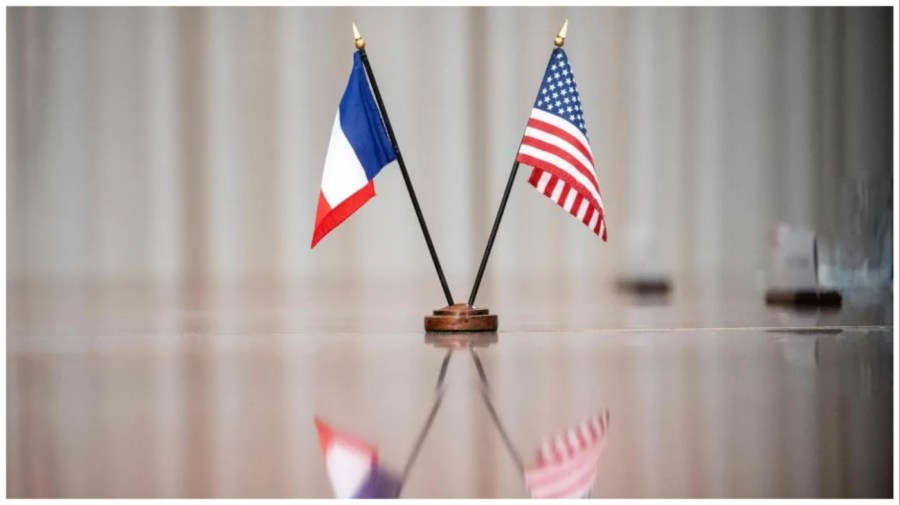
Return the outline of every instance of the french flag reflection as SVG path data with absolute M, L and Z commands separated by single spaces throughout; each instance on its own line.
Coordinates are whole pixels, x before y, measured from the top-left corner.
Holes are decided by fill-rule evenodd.
M 397 498 L 399 494 L 399 478 L 379 465 L 377 449 L 353 436 L 336 430 L 316 416 L 315 423 L 326 464 L 326 470 L 336 497 L 340 499 L 354 498 L 359 499 L 388 498 Z

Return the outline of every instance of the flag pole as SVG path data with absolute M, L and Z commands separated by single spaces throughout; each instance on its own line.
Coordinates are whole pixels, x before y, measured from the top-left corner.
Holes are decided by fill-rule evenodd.
M 445 390 L 444 383 L 449 362 L 454 349 L 449 349 L 444 358 L 441 365 L 435 392 L 435 400 L 427 418 L 426 422 L 420 432 L 404 467 L 397 490 L 398 497 L 407 480 L 413 465 L 420 451 L 426 436 L 430 429 L 442 402 Z
M 519 167 L 519 162 L 515 161 L 512 167 L 502 199 L 481 261 L 479 269 L 468 300 L 468 305 L 473 307 L 477 295 L 488 260 L 491 252 L 508 199 L 513 184 Z M 554 39 L 554 45 L 557 47 L 562 47 L 565 41 L 567 30 L 568 20 L 565 20 L 564 24 Z
M 448 305 L 453 305 L 454 301 L 446 280 L 421 210 L 401 153 L 385 107 L 365 50 L 365 43 L 354 22 L 353 25 L 355 47 L 359 52 L 386 128 L 390 140 L 395 153 L 398 164 L 413 205 L 419 224 L 421 228 L 431 257 L 441 284 Z
M 492 419 L 519 471 L 524 477 L 525 471 L 523 460 L 513 445 L 497 414 L 490 397 L 490 389 L 482 363 L 474 347 L 470 347 L 470 353 L 476 366 L 481 385 L 480 390 L 484 402 Z
M 468 306 L 474 306 L 475 299 L 493 246 L 499 227 L 519 166 L 519 162 L 515 161 L 512 167 L 500 205 L 483 255 L 477 275 L 468 300 Z

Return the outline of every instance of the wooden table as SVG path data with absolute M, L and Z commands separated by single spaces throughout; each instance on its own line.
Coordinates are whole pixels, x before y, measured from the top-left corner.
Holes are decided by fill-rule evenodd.
M 415 279 L 363 285 L 343 283 L 146 286 L 120 285 L 12 284 L 8 286 L 7 397 L 7 481 L 9 497 L 331 497 L 313 423 L 314 414 L 379 446 L 383 463 L 399 473 L 432 404 L 438 369 L 447 351 L 426 342 L 421 318 L 444 301 L 433 279 Z M 842 310 L 801 312 L 764 306 L 762 291 L 739 282 L 680 284 L 668 298 L 637 297 L 617 292 L 610 283 L 529 279 L 485 285 L 479 300 L 500 316 L 498 342 L 478 350 L 493 390 L 493 403 L 516 449 L 528 464 L 541 438 L 608 406 L 612 426 L 594 490 L 595 497 L 773 497 L 890 496 L 892 464 L 893 326 L 891 293 L 846 293 Z M 445 399 L 403 491 L 403 497 L 527 497 L 526 489 L 480 397 L 475 368 L 464 349 L 450 360 Z

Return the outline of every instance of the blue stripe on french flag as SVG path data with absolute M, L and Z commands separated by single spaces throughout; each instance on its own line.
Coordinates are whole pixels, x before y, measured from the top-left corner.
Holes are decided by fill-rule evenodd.
M 356 51 L 349 81 L 341 100 L 333 126 L 331 139 L 326 156 L 311 246 L 312 249 L 322 238 L 339 225 L 375 195 L 373 179 L 384 166 L 396 159 L 396 154 L 389 139 L 368 82 L 360 53 Z

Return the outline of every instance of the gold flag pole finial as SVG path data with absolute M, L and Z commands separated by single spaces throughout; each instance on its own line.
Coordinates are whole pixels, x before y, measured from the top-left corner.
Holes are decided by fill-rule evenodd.
M 358 29 L 355 23 L 352 23 L 353 29 L 354 39 L 356 49 L 363 49 L 365 46 L 365 42 L 358 30 Z
M 566 19 L 563 25 L 558 34 L 554 39 L 554 45 L 557 47 L 562 47 L 564 44 L 567 32 L 568 20 Z

